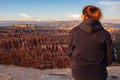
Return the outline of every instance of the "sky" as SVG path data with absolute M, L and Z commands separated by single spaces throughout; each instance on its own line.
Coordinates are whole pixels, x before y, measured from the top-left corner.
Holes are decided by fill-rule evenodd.
M 120 20 L 120 0 L 0 0 L 0 20 L 35 20 L 39 21 L 44 20 L 81 20 L 81 16 L 82 10 L 86 5 L 94 5 L 100 8 L 101 8 L 103 15 L 102 21 L 115 21 L 119 22 Z

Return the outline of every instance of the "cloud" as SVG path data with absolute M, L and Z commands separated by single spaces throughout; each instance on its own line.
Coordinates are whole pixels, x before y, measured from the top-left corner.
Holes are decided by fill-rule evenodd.
M 74 14 L 67 16 L 71 19 L 75 20 L 80 19 L 81 15 L 79 14 Z
M 114 11 L 118 11 L 120 8 L 120 1 L 116 2 L 108 1 L 100 1 L 99 4 L 105 6 L 106 6 L 106 10 L 104 11 L 112 12 L 113 14 Z
M 32 17 L 26 14 L 22 13 L 20 14 L 24 19 L 28 19 Z
M 102 1 L 98 2 L 102 5 L 111 6 L 119 6 L 120 4 L 120 2 L 116 2 L 106 1 Z
M 120 14 L 118 13 L 120 13 L 119 9 L 120 11 L 120 1 L 101 1 L 98 3 L 102 6 L 104 7 L 102 7 L 105 14 L 103 14 L 105 19 L 105 20 L 109 20 L 114 21 L 119 20 L 120 16 L 119 18 Z
M 106 8 L 112 11 L 115 11 L 119 9 L 120 9 L 120 1 L 118 2 L 106 1 L 100 1 L 99 4 L 106 6 L 108 7 Z

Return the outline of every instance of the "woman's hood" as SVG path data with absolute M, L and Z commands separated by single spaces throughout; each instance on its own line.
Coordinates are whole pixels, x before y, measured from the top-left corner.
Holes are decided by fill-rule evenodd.
M 86 20 L 82 22 L 79 26 L 82 30 L 88 33 L 94 33 L 102 29 L 105 29 L 101 26 L 103 25 L 97 20 L 89 18 L 89 19 Z

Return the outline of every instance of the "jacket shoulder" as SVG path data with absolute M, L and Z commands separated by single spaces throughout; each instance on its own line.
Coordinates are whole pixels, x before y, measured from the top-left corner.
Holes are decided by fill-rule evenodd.
M 72 28 L 69 33 L 70 34 L 74 34 L 78 29 L 77 30 L 78 26 L 77 26 L 73 28 Z
M 103 29 L 104 33 L 108 36 L 111 36 L 110 32 L 109 32 L 105 29 Z
M 103 29 L 104 33 L 105 36 L 107 40 L 111 40 L 111 36 L 110 32 L 106 31 L 108 30 Z

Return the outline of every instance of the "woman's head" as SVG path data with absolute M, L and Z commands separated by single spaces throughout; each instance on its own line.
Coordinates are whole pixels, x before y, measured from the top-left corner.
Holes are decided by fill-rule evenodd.
M 102 16 L 102 12 L 101 12 L 100 8 L 97 7 L 92 5 L 88 5 L 87 7 L 86 5 L 82 11 L 82 19 L 83 21 L 89 18 L 96 19 L 96 20 L 100 20 L 101 16 Z

